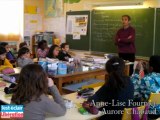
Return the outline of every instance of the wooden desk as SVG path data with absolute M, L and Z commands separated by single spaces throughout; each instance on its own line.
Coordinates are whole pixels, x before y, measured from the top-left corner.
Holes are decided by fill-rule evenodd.
M 77 81 L 88 78 L 96 78 L 98 76 L 107 74 L 105 73 L 107 72 L 103 69 L 96 69 L 98 70 L 94 70 L 82 72 L 78 72 L 71 74 L 62 75 L 50 76 L 54 81 L 57 86 L 57 89 L 58 87 L 60 93 L 62 94 L 62 84 L 65 83 L 73 81 Z M 19 74 L 21 69 L 22 68 L 16 67 L 18 68 L 14 68 L 15 72 L 15 74 Z
M 94 70 L 80 72 L 76 72 L 71 74 L 62 75 L 50 76 L 54 81 L 54 82 L 57 86 L 57 89 L 58 87 L 60 93 L 62 94 L 63 93 L 62 88 L 62 84 L 71 82 L 75 81 L 79 81 L 84 79 L 93 78 L 97 78 L 99 76 L 103 75 L 105 76 L 105 80 L 108 76 L 108 75 L 105 69 L 98 69 Z M 124 71 L 127 76 L 129 75 L 129 67 L 130 69 L 129 65 L 133 63 L 127 63 L 125 66 L 125 71 Z
M 63 83 L 67 83 L 76 81 L 80 81 L 84 79 L 92 78 L 96 78 L 102 75 L 105 76 L 105 80 L 108 76 L 107 73 L 105 70 L 106 69 L 95 69 L 97 70 L 92 70 L 79 72 L 75 72 L 70 74 L 63 75 L 49 76 L 50 77 L 55 81 L 53 82 L 57 85 L 57 89 L 58 88 L 60 93 L 62 94 L 63 93 L 62 89 L 62 85 Z M 134 63 L 126 63 L 125 67 L 125 71 L 124 71 L 127 76 L 129 75 L 129 67 L 130 69 L 129 65 Z M 14 68 L 14 69 L 17 75 L 18 72 L 19 74 L 21 69 L 19 68 L 18 68 Z
M 106 73 L 107 72 L 103 69 L 99 69 L 95 70 L 82 72 L 77 72 L 72 74 L 62 75 L 51 76 L 54 81 L 54 82 L 57 86 L 57 89 L 58 87 L 60 93 L 62 94 L 63 93 L 62 88 L 62 84 L 65 83 L 71 82 L 74 81 L 78 81 L 89 78 L 96 78 L 96 76 L 105 75 Z

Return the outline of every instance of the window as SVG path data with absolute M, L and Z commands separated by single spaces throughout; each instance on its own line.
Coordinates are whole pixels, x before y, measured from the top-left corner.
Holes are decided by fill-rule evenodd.
M 22 39 L 23 31 L 23 0 L 0 0 L 0 41 L 11 41 L 9 40 L 15 41 L 20 40 L 21 37 Z

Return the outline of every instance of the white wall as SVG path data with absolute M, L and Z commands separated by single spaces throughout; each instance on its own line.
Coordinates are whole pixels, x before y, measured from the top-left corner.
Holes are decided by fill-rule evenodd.
M 60 42 L 65 42 L 65 27 L 66 29 L 65 24 L 65 17 L 57 17 L 53 18 L 46 18 L 44 21 L 44 30 L 47 31 L 53 31 L 55 33 L 56 37 L 60 39 L 62 41 Z

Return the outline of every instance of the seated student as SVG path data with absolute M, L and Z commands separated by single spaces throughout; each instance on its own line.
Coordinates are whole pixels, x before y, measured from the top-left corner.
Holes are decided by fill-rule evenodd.
M 28 49 L 28 47 L 26 42 L 21 42 L 19 45 L 19 49 L 23 47 L 27 47 Z M 32 53 L 31 56 L 32 60 L 34 57 Z
M 45 40 L 43 40 L 38 43 L 37 57 L 40 58 L 46 58 L 47 54 L 48 54 L 48 50 L 47 43 Z
M 32 64 L 33 62 L 33 61 L 30 57 L 30 50 L 26 47 L 21 47 L 23 48 L 19 49 L 18 53 L 18 57 L 17 62 L 18 67 L 23 67 L 28 64 Z
M 59 117 L 57 116 L 62 116 L 66 113 L 66 109 L 63 98 L 61 96 L 57 88 L 54 84 L 52 79 L 49 78 L 48 79 L 46 74 L 41 66 L 36 64 L 29 64 L 22 68 L 21 72 L 20 73 L 18 83 L 11 99 L 11 103 L 19 105 L 24 105 L 24 116 L 23 120 L 45 120 L 46 113 L 49 113 L 54 116 Z M 48 89 L 53 98 L 52 99 L 48 97 L 47 92 L 48 94 Z
M 25 42 L 21 42 L 19 45 L 19 49 L 23 47 L 27 47 L 27 43 Z
M 149 97 L 151 92 L 156 93 L 160 92 L 160 56 L 151 56 L 149 62 L 149 72 L 151 72 L 141 79 L 138 78 L 140 78 L 138 73 L 140 72 L 137 72 L 131 77 L 132 81 L 134 84 L 135 93 L 134 94 L 134 98 L 138 100 L 139 98 L 139 101 L 147 101 Z M 141 69 L 138 65 L 137 69 L 138 67 L 137 71 L 139 71 Z
M 6 49 L 2 46 L 0 46 L 0 72 L 5 69 L 8 68 L 13 68 L 13 66 L 12 65 L 6 57 L 6 53 L 7 53 Z
M 100 120 L 121 120 L 122 114 L 123 113 L 117 114 L 112 113 L 110 112 L 117 111 L 115 112 L 119 111 L 119 112 L 128 107 L 133 107 L 128 104 L 130 102 L 127 100 L 132 100 L 134 95 L 134 87 L 129 77 L 125 76 L 124 73 L 125 64 L 123 60 L 123 59 L 116 57 L 112 57 L 106 64 L 106 70 L 108 73 L 109 77 L 105 84 L 91 97 L 87 100 L 96 104 L 96 102 L 102 102 L 109 103 L 108 106 L 101 107 L 100 110 L 106 111 L 106 114 L 101 117 L 100 116 Z M 117 105 L 117 106 L 115 105 L 121 103 L 119 102 L 124 102 L 124 105 Z
M 8 44 L 9 43 L 4 42 L 3 41 L 0 45 L 4 47 L 5 48 L 7 52 L 6 57 L 11 63 L 15 63 L 16 59 L 12 52 L 11 53 L 10 48 Z
M 71 59 L 71 55 L 68 54 L 69 48 L 69 44 L 65 43 L 62 43 L 61 46 L 61 50 L 58 57 L 60 61 L 61 60 L 64 61 L 68 61 L 69 59 L 70 57 Z
M 49 50 L 47 57 L 50 58 L 57 58 L 59 54 L 59 47 L 56 45 L 52 45 Z

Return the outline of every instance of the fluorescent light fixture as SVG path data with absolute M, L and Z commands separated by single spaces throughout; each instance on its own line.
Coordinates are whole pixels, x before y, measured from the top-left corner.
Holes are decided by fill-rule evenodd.
M 142 5 L 131 5 L 129 6 L 106 6 L 98 7 L 94 7 L 95 10 L 111 10 L 124 9 L 134 9 L 147 8 Z
M 101 2 L 93 4 L 92 3 L 93 9 L 100 10 L 109 10 L 124 9 L 133 9 L 146 8 L 143 4 L 144 0 L 136 0 L 134 1 L 121 1 L 117 2 L 119 1 L 115 2 L 116 1 L 112 2 Z

